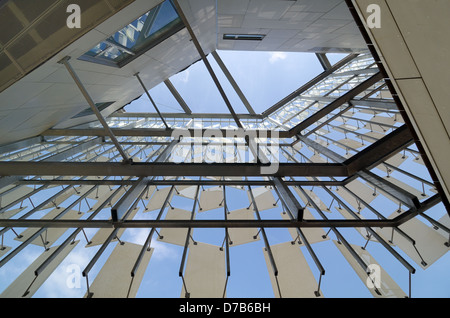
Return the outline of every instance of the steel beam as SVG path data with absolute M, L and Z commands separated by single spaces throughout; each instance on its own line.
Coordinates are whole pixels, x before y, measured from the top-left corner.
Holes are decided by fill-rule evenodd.
M 345 160 L 344 163 L 349 169 L 349 173 L 352 174 L 363 169 L 369 169 L 388 159 L 390 157 L 414 142 L 414 139 L 407 125 L 403 125 L 387 135 L 367 147 L 350 158 Z
M 205 186 L 217 186 L 221 185 L 230 186 L 245 186 L 249 185 L 260 186 L 269 186 L 273 185 L 273 181 L 265 180 L 190 180 L 186 179 L 184 180 L 153 180 L 148 182 L 148 185 L 152 185 L 161 186 L 165 185 L 188 186 L 202 185 Z M 37 180 L 24 180 L 18 181 L 18 184 L 23 185 L 59 185 L 57 186 L 66 185 L 108 185 L 112 186 L 119 185 L 132 185 L 136 182 L 133 180 L 41 180 L 35 179 Z M 284 183 L 288 186 L 300 185 L 305 186 L 318 186 L 322 185 L 327 186 L 341 186 L 345 185 L 345 181 L 321 180 L 297 180 L 299 181 L 291 180 L 285 180 Z
M 188 106 L 184 100 L 176 89 L 172 83 L 169 79 L 166 79 L 164 82 L 166 86 L 172 94 L 174 98 L 175 98 L 186 114 L 191 115 L 192 113 L 191 109 Z
M 260 177 L 264 175 L 271 176 L 318 176 L 327 177 L 331 176 L 342 177 L 349 176 L 347 169 L 344 165 L 332 163 L 278 163 L 278 171 L 271 173 L 262 173 L 261 168 L 270 166 L 270 164 L 242 163 L 213 163 L 209 164 L 201 163 L 133 163 L 126 165 L 116 162 L 31 162 L 2 162 L 0 165 L 0 176 L 23 175 L 50 176 L 76 176 L 80 175 L 87 176 L 134 176 L 138 177 L 155 176 L 250 176 Z
M 184 131 L 192 136 L 202 136 L 209 129 L 172 129 L 150 128 L 134 128 L 130 129 L 122 128 L 112 128 L 111 131 L 117 136 L 128 136 L 151 137 L 170 137 L 177 131 Z M 103 129 L 89 128 L 68 128 L 64 129 L 48 129 L 40 135 L 47 136 L 107 136 L 107 133 Z M 232 136 L 236 133 L 242 135 L 242 133 L 258 137 L 259 136 L 263 136 L 263 138 L 289 138 L 293 136 L 287 131 L 277 131 L 273 134 L 270 130 L 256 129 L 243 130 L 235 129 L 213 129 L 216 131 L 220 131 L 225 138 L 228 135 Z
M 217 63 L 223 72 L 234 89 L 244 105 L 247 109 L 250 114 L 256 114 L 256 113 L 252 107 L 242 91 L 239 86 L 236 82 L 231 74 L 223 61 L 220 57 L 217 51 L 213 51 L 212 54 Z
M 289 189 L 283 180 L 279 177 L 275 177 L 271 180 L 273 180 L 275 188 L 280 198 L 283 202 L 294 219 L 299 221 L 303 220 L 304 209 Z
M 162 121 L 167 129 L 170 129 L 164 118 L 161 114 L 156 104 L 150 95 L 149 91 L 148 90 L 142 80 L 139 75 L 139 73 L 134 74 L 134 75 L 138 80 L 146 94 L 152 104 L 159 116 Z
M 330 62 L 325 53 L 316 53 L 316 57 L 317 57 L 324 70 L 325 71 L 326 71 L 332 67 L 332 66 Z
M 357 158 L 352 169 L 349 169 L 349 175 L 356 175 L 367 181 L 374 186 L 391 195 L 410 208 L 417 208 L 419 205 L 419 200 L 413 195 L 399 187 L 367 170 L 368 168 L 385 160 L 392 155 L 394 150 L 397 150 L 398 144 L 394 143 L 390 145 L 387 143 L 381 143 L 381 149 L 375 147 L 363 150 L 361 158 Z M 300 140 L 332 160 L 339 163 L 343 163 L 347 168 L 345 158 L 329 149 L 310 139 L 300 136 Z M 409 131 L 406 127 L 405 130 L 401 130 L 399 134 L 404 134 L 404 131 Z M 381 139 L 382 140 L 390 136 L 388 135 Z M 356 164 L 358 169 L 354 168 Z M 383 145 L 387 145 L 387 147 L 383 147 Z
M 416 215 L 415 213 L 411 215 L 402 215 L 392 220 L 373 220 L 369 219 L 359 220 L 343 220 L 339 219 L 307 220 L 300 221 L 290 220 L 271 220 L 267 219 L 257 220 L 126 220 L 118 222 L 114 222 L 110 220 L 53 220 L 31 219 L 4 219 L 0 220 L 0 226 L 3 227 L 64 228 L 263 228 L 327 228 L 331 227 L 336 228 L 365 228 L 370 227 L 374 228 L 391 227 L 397 227 Z M 437 198 L 432 197 L 436 202 L 436 204 L 440 202 L 440 198 L 436 194 Z

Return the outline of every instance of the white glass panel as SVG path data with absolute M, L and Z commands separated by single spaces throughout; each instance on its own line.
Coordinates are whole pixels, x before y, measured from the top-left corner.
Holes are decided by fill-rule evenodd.
M 43 239 L 45 242 L 45 246 L 50 246 L 62 235 L 63 235 L 67 228 L 49 228 L 47 229 L 31 243 L 40 246 L 44 246 Z M 15 237 L 15 241 L 16 240 L 23 242 L 26 240 L 39 230 L 36 228 L 29 228 L 20 233 L 21 237 Z M 67 219 L 75 220 L 80 219 L 84 214 L 74 210 L 70 210 L 59 219 L 62 220 L 69 220 Z M 45 220 L 50 220 L 55 218 L 59 214 L 64 211 L 61 209 L 53 209 L 40 219 Z
M 138 256 L 141 251 L 142 247 L 141 245 L 125 242 L 123 245 L 117 244 L 113 251 L 99 272 L 89 289 L 93 298 L 135 298 L 144 275 L 153 252 L 153 248 L 146 252 L 134 277 L 131 277 L 131 273 Z
M 190 298 L 219 298 L 223 297 L 226 280 L 225 257 L 225 249 L 221 250 L 219 246 L 210 245 L 205 243 L 197 242 L 197 245 L 191 244 L 189 246 L 189 251 L 184 276 L 186 287 Z M 183 285 L 181 293 L 181 298 L 186 297 L 186 291 Z
M 368 266 L 373 271 L 370 278 L 367 273 L 359 264 L 343 244 L 333 240 L 333 242 L 347 260 L 354 270 L 355 272 L 374 297 L 379 298 L 404 298 L 407 296 L 403 291 L 389 275 L 378 263 L 367 250 L 363 250 L 361 246 L 351 245 L 354 250 L 363 260 Z
M 314 292 L 317 291 L 318 285 L 313 273 L 306 260 L 299 246 L 297 245 L 292 245 L 291 242 L 278 244 L 270 246 L 278 271 L 278 276 L 274 275 L 267 251 L 263 248 L 264 255 L 271 282 L 275 297 L 280 298 L 315 298 L 317 297 Z M 319 291 L 320 297 L 324 297 L 321 291 Z
M 259 240 L 259 236 L 257 236 L 259 230 L 255 228 L 229 228 L 228 231 L 230 242 L 231 240 L 230 246 L 235 246 L 252 242 Z M 230 211 L 227 215 L 228 220 L 255 220 L 255 213 L 251 206 L 250 209 L 244 208 L 238 210 Z
M 11 298 L 32 297 L 34 294 L 53 272 L 56 268 L 73 249 L 77 245 L 79 241 L 75 241 L 74 244 L 68 244 L 45 269 L 45 270 L 36 277 L 34 271 L 59 247 L 56 246 L 44 251 L 16 280 L 8 286 L 0 296 L 2 298 Z M 28 292 L 24 297 L 24 295 L 28 288 Z
M 188 232 L 188 228 L 162 228 L 159 232 L 158 241 L 184 246 L 186 241 L 186 237 Z M 191 217 L 191 212 L 183 209 L 176 208 L 172 209 L 170 206 L 165 217 L 166 220 L 189 220 Z

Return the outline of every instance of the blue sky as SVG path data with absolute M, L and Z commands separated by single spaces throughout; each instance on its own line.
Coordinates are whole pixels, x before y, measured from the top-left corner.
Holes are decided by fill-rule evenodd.
M 265 110 L 296 89 L 320 73 L 323 69 L 314 54 L 306 53 L 227 51 L 219 51 L 220 56 L 249 101 L 256 113 L 260 113 Z M 174 76 L 170 79 L 193 112 L 200 113 L 206 112 L 219 113 L 228 113 L 228 110 L 206 69 L 203 63 L 199 61 L 184 71 Z M 176 101 L 170 94 L 163 83 L 149 90 L 151 95 L 161 112 L 182 112 Z M 216 74 L 225 90 L 236 113 L 247 113 L 246 109 L 211 56 L 208 56 L 209 60 Z M 124 108 L 128 111 L 152 111 L 152 107 L 148 102 L 148 98 L 145 96 Z M 344 56 L 339 54 L 330 55 L 330 61 L 336 61 Z

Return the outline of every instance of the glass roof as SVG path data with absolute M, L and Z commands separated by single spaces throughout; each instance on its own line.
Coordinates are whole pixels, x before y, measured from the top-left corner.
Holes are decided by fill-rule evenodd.
M 81 56 L 80 59 L 96 63 L 114 66 L 121 67 L 149 49 L 180 30 L 184 26 L 171 0 L 166 0 L 112 35 Z

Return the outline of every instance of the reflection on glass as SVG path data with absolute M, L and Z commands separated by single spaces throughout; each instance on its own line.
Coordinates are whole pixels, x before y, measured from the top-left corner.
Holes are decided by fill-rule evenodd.
M 167 0 L 156 7 L 152 9 L 106 39 L 84 54 L 79 59 L 97 63 L 121 67 L 134 57 L 144 52 L 178 31 L 183 27 L 181 20 L 171 0 Z

